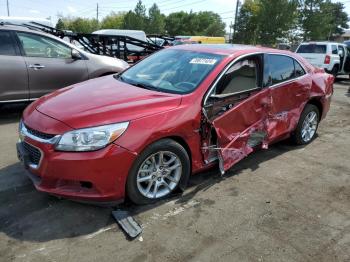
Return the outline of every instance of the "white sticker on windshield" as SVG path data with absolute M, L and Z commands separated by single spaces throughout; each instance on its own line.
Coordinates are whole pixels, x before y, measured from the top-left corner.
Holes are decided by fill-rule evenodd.
M 215 64 L 217 60 L 215 59 L 198 58 L 197 58 L 193 58 L 190 62 L 190 64 L 198 64 L 213 65 Z

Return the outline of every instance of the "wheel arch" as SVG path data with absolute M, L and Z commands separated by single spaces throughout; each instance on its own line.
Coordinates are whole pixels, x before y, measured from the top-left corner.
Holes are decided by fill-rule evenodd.
M 192 172 L 192 153 L 190 148 L 188 144 L 184 138 L 180 136 L 170 136 L 166 137 L 162 137 L 156 141 L 164 139 L 169 139 L 173 140 L 178 143 L 182 146 L 183 146 L 187 153 L 190 160 L 190 167 Z
M 318 109 L 320 114 L 320 118 L 322 118 L 323 112 L 323 105 L 320 100 L 320 98 L 315 97 L 311 99 L 310 99 L 307 104 L 311 104 L 316 106 Z

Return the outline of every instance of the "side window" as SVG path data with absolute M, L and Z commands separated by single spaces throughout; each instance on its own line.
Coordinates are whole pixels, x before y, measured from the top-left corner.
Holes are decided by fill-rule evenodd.
M 286 56 L 280 55 L 269 55 L 269 60 L 268 58 L 269 63 L 269 67 L 271 75 L 271 81 L 272 85 L 280 83 L 294 78 L 294 62 L 292 58 Z
M 10 33 L 11 32 L 4 31 L 0 31 L 0 55 L 2 55 L 15 56 L 16 54 L 15 48 L 15 44 Z
M 221 79 L 216 87 L 215 94 L 220 95 L 238 93 L 250 90 L 255 89 L 259 86 L 258 83 L 258 73 L 260 70 L 260 59 L 257 57 L 250 57 L 252 58 L 247 58 L 239 61 L 232 65 Z
M 305 72 L 301 65 L 295 60 L 294 59 L 295 73 L 295 77 L 299 77 L 304 75 L 305 73 Z
M 57 58 L 68 59 L 66 58 L 71 58 L 71 49 L 63 44 L 59 43 L 59 42 L 43 36 L 39 35 L 31 34 L 19 32 L 17 34 L 21 43 L 26 56 L 31 57 Z
M 332 55 L 333 54 L 337 55 L 338 53 L 338 49 L 336 45 L 332 45 L 331 47 L 332 51 Z

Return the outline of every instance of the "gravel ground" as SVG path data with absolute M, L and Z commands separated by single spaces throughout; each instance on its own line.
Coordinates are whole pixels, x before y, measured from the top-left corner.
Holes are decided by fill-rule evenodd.
M 337 81 L 331 108 L 327 118 L 321 123 L 317 138 L 307 147 L 295 147 L 286 140 L 251 155 L 233 168 L 222 178 L 216 169 L 192 177 L 189 187 L 182 196 L 175 196 L 170 200 L 152 206 L 140 207 L 128 206 L 144 228 L 143 236 L 130 242 L 111 217 L 112 209 L 91 206 L 58 199 L 36 191 L 30 181 L 23 175 L 23 171 L 16 158 L 15 148 L 18 120 L 25 105 L 6 106 L 0 109 L 0 220 L 0 261 L 187 261 L 350 261 L 350 98 L 345 95 L 350 85 L 350 81 L 344 78 Z

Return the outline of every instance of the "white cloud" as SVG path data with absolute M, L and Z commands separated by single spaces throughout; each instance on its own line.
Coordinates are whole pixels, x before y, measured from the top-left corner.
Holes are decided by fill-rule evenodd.
M 67 11 L 68 9 L 69 13 L 76 13 L 77 11 L 74 7 L 70 6 L 67 6 Z
M 40 11 L 32 9 L 33 10 L 29 10 L 30 13 L 35 14 L 39 14 L 40 12 Z

